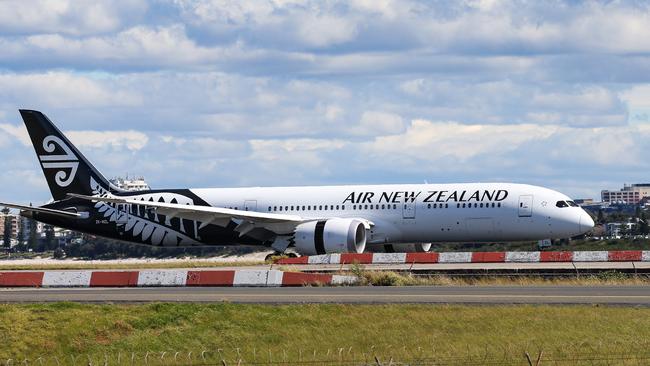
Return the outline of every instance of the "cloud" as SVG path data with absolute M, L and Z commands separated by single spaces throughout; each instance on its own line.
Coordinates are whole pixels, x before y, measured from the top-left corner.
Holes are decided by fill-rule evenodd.
M 4 131 L 7 134 L 15 138 L 21 143 L 25 146 L 31 146 L 32 144 L 27 131 L 24 126 L 18 126 L 10 124 L 0 124 L 0 130 Z
M 468 1 L 448 2 L 375 0 L 329 1 L 264 0 L 260 1 L 197 0 L 97 2 L 79 3 L 42 0 L 27 2 L 10 0 L 0 3 L 0 167 L 5 171 L 39 171 L 16 109 L 23 107 L 41 109 L 64 130 L 71 130 L 81 148 L 108 173 L 127 172 L 145 175 L 156 186 L 202 186 L 315 184 L 499 180 L 535 183 L 587 194 L 618 179 L 630 182 L 645 179 L 650 106 L 650 50 L 649 5 L 638 2 L 574 2 Z
M 362 114 L 360 123 L 349 130 L 352 134 L 376 136 L 379 135 L 396 134 L 402 132 L 404 129 L 404 123 L 402 117 L 393 113 L 378 111 L 366 111 Z
M 99 148 L 126 149 L 132 151 L 137 151 L 143 149 L 147 144 L 149 140 L 148 136 L 140 132 L 131 130 L 125 131 L 69 131 L 65 133 L 70 139 L 72 143 L 79 147 Z
M 122 106 L 134 106 L 140 103 L 140 97 L 132 92 L 125 90 L 117 90 L 111 87 L 107 82 L 65 72 L 51 71 L 52 72 L 29 74 L 18 74 L 0 73 L 0 96 L 6 101 L 12 100 L 16 102 L 14 106 L 27 108 L 56 107 L 68 105 L 73 103 L 87 107 Z
M 392 155 L 398 159 L 404 159 L 411 158 L 415 159 L 414 164 L 421 160 L 436 161 L 450 158 L 455 162 L 463 162 L 482 154 L 500 154 L 515 150 L 522 145 L 534 140 L 540 140 L 545 139 L 558 131 L 558 126 L 539 126 L 530 124 L 522 125 L 466 125 L 455 122 L 435 122 L 424 120 L 414 120 L 404 133 L 377 137 L 374 141 L 365 145 L 363 150 L 381 159 Z
M 34 0 L 30 1 L 14 0 L 0 1 L 0 32 L 12 34 L 49 33 L 62 33 L 76 36 L 109 32 L 117 30 L 126 22 L 132 21 L 141 17 L 147 9 L 146 2 L 139 0 L 123 0 L 117 3 L 106 0 L 87 2 L 79 2 L 67 0 Z

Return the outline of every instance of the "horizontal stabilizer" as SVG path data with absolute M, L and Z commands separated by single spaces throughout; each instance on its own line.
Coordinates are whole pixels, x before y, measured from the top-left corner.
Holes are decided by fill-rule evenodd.
M 16 209 L 18 209 L 22 211 L 26 211 L 35 212 L 64 217 L 73 218 L 79 218 L 83 216 L 82 214 L 67 211 L 51 209 L 47 208 L 39 207 L 35 207 L 13 204 L 0 202 L 0 207 L 6 207 Z

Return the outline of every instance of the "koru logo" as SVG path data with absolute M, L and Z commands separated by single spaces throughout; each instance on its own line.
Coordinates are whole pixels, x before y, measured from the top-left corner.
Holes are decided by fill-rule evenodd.
M 50 135 L 43 139 L 43 149 L 48 153 L 53 153 L 58 145 L 64 152 L 66 154 L 46 155 L 39 155 L 39 160 L 41 161 L 43 169 L 60 169 L 55 175 L 55 181 L 58 186 L 62 187 L 66 187 L 70 185 L 76 175 L 79 163 L 77 158 L 72 151 L 63 140 L 58 137 Z M 70 171 L 63 170 L 62 169 L 70 169 Z

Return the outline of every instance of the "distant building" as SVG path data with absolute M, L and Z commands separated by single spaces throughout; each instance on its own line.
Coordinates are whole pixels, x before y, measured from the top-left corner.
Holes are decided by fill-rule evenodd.
M 635 223 L 627 222 L 613 222 L 611 223 L 607 223 L 605 226 L 606 235 L 610 237 L 620 238 L 623 234 L 627 234 L 631 233 L 634 229 L 636 225 Z
M 124 190 L 131 191 L 138 191 L 149 190 L 150 188 L 146 182 L 143 177 L 129 179 L 128 174 L 125 178 L 119 177 L 110 180 L 110 182 L 119 188 Z
M 19 229 L 20 216 L 14 214 L 10 214 L 0 213 L 0 238 L 4 237 L 5 225 L 5 221 L 10 220 L 11 222 L 11 238 L 16 240 Z
M 601 198 L 603 202 L 612 203 L 617 203 L 638 204 L 643 199 L 650 196 L 650 183 L 639 183 L 641 184 L 624 185 L 623 189 L 617 191 L 603 190 L 601 192 Z

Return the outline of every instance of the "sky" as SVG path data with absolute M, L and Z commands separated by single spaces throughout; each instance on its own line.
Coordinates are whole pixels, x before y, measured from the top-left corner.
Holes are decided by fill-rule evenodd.
M 448 182 L 517 182 L 547 186 L 576 198 L 599 197 L 601 189 L 618 189 L 625 183 L 650 182 L 650 3 L 643 1 L 501 1 L 491 0 L 435 1 L 351 0 L 340 1 L 246 0 L 120 0 L 77 1 L 65 0 L 5 0 L 0 3 L 0 196 L 3 201 L 43 203 L 51 198 L 17 109 L 23 108 L 42 110 L 106 176 L 144 176 L 153 188 Z

